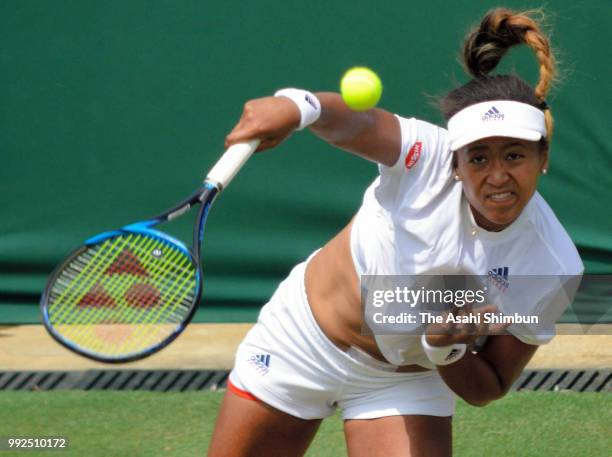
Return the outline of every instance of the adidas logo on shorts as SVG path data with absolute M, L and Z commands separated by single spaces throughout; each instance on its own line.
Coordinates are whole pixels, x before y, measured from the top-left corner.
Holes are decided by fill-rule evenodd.
M 270 366 L 270 358 L 271 358 L 270 354 L 252 354 L 247 360 L 256 370 L 259 374 L 264 375 L 268 373 Z

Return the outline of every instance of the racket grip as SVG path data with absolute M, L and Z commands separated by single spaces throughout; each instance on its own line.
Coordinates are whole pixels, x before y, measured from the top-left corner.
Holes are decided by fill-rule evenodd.
M 218 185 L 220 191 L 226 188 L 237 173 L 251 156 L 261 141 L 256 139 L 243 143 L 238 143 L 230 146 L 209 172 L 205 180 Z

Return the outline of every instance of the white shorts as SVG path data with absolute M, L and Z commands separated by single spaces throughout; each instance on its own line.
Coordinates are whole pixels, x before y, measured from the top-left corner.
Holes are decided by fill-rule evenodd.
M 328 339 L 314 319 L 305 293 L 304 280 L 306 262 L 297 265 L 280 285 L 268 303 L 262 308 L 257 323 L 249 332 L 237 351 L 235 365 L 229 377 L 230 389 L 247 397 L 252 396 L 284 412 L 303 419 L 316 419 L 331 416 L 339 406 L 344 419 L 368 419 L 398 415 L 452 416 L 455 408 L 455 397 L 436 371 L 413 373 L 398 373 L 395 366 L 377 360 L 355 347 L 344 352 Z

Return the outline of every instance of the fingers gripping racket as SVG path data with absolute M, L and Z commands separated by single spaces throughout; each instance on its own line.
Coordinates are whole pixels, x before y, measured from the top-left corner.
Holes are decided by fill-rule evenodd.
M 148 356 L 165 347 L 181 333 L 195 313 L 202 286 L 200 251 L 207 215 L 216 197 L 225 188 L 256 149 L 259 139 L 231 146 L 209 172 L 201 187 L 190 196 L 159 216 L 92 237 L 63 261 L 51 275 L 42 296 L 41 307 L 44 325 L 53 338 L 69 349 L 94 360 L 113 363 L 128 362 Z M 177 218 L 199 204 L 201 205 L 195 224 L 191 251 L 180 241 L 154 228 L 158 225 Z

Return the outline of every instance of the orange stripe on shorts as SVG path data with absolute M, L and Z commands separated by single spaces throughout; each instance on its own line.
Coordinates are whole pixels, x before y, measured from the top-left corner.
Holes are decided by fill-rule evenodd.
M 250 393 L 237 387 L 228 379 L 227 384 L 228 389 L 235 394 L 241 397 L 246 399 L 255 401 L 259 401 L 259 399 Z

